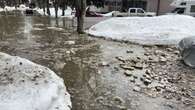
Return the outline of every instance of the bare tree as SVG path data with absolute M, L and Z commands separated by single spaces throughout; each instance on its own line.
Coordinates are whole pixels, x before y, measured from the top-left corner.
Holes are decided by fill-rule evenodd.
M 45 12 L 46 4 L 46 0 L 42 0 L 42 6 L 44 14 L 45 16 L 45 14 L 46 10 Z
M 76 0 L 75 4 L 76 2 L 76 10 L 77 24 L 77 32 L 81 34 L 84 33 L 84 21 L 86 10 L 86 0 Z
M 61 0 L 61 4 L 62 12 L 62 16 L 66 15 L 65 14 L 65 10 L 67 7 L 67 0 Z
M 58 10 L 59 4 L 59 0 L 54 0 L 54 4 L 53 2 L 55 10 L 55 18 L 58 18 Z
M 51 13 L 50 15 L 50 8 L 49 10 L 50 7 L 49 0 L 46 0 L 47 4 L 46 2 L 47 6 L 47 13 L 50 17 Z

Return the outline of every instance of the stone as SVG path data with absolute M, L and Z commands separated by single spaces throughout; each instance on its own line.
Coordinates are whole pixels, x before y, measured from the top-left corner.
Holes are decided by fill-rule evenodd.
M 170 94 L 167 94 L 163 96 L 164 98 L 168 99 L 172 99 L 174 97 Z
M 132 76 L 132 75 L 131 71 L 128 71 L 128 70 L 123 73 L 127 76 Z
M 133 53 L 135 52 L 131 50 L 127 50 L 126 53 Z
M 157 55 L 159 55 L 165 57 L 166 55 L 166 53 L 159 50 L 156 50 L 154 54 Z
M 56 61 L 54 65 L 54 68 L 57 70 L 62 70 L 66 64 L 66 63 L 58 61 Z
M 165 89 L 167 92 L 176 93 L 177 88 L 173 86 L 169 85 L 170 86 L 166 86 Z
M 118 57 L 116 57 L 116 59 L 124 63 L 125 63 L 126 60 L 122 57 L 120 56 Z
M 159 91 L 157 92 L 161 91 L 161 87 L 157 86 L 155 87 L 156 91 Z
M 137 81 L 135 85 L 139 87 L 143 84 L 141 83 L 143 82 Z
M 151 80 L 147 78 L 143 78 L 142 80 L 145 85 L 147 86 L 153 82 Z
M 70 54 L 72 52 L 70 51 L 66 51 L 66 54 Z
M 95 101 L 99 103 L 103 103 L 104 97 L 102 96 L 100 96 L 96 98 Z
M 153 60 L 153 58 L 152 57 L 148 57 L 148 60 Z
M 121 105 L 117 105 L 117 108 L 121 110 L 127 110 L 127 108 L 126 107 Z
M 131 66 L 124 65 L 120 65 L 120 67 L 126 70 L 128 70 L 133 71 L 135 68 Z
M 130 82 L 135 83 L 135 79 L 133 77 L 132 79 L 131 77 Z
M 101 66 L 110 66 L 109 63 L 105 62 L 102 62 L 98 65 Z
M 139 56 L 135 57 L 139 60 L 141 60 L 141 58 Z
M 160 62 L 166 62 L 168 60 L 166 58 L 161 56 L 159 59 Z
M 173 49 L 171 48 L 166 48 L 167 51 L 172 52 L 173 52 Z
M 134 86 L 136 87 L 133 87 L 133 91 L 138 92 L 142 91 L 140 90 L 142 89 L 138 86 Z
M 119 71 L 119 68 L 118 67 L 114 67 L 115 72 L 116 71 Z
M 144 53 L 145 56 L 150 56 L 150 53 Z
M 148 79 L 152 78 L 148 75 L 146 74 L 143 74 L 143 77 Z
M 179 55 L 181 53 L 177 50 L 173 52 L 175 55 Z
M 143 69 L 143 64 L 139 63 L 137 63 L 137 64 L 133 66 L 137 69 Z
M 144 72 L 148 75 L 151 75 L 152 74 L 151 70 L 148 69 Z
M 112 99 L 115 101 L 119 103 L 120 104 L 126 103 L 125 102 L 121 97 L 117 96 L 116 96 Z
M 189 99 L 185 100 L 184 99 L 183 104 L 184 104 L 188 106 L 191 105 L 193 105 L 195 103 L 191 100 L 187 100 Z
M 133 77 L 134 79 L 138 79 L 138 77 L 134 75 Z
M 131 59 L 131 62 L 135 64 L 136 64 L 140 61 L 137 59 Z
M 75 41 L 66 41 L 65 44 L 72 45 L 76 44 L 75 43 Z

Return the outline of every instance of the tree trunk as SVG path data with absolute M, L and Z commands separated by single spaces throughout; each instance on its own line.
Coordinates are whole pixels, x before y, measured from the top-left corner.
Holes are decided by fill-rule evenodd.
M 65 16 L 66 2 L 64 0 L 62 2 L 62 16 Z
M 42 5 L 44 14 L 44 16 L 46 11 L 45 10 L 46 4 L 46 0 L 42 0 Z
M 157 2 L 157 12 L 156 13 L 158 17 L 159 14 L 161 1 L 159 0 Z
M 50 9 L 48 8 L 50 8 L 49 4 L 50 6 L 49 1 L 50 0 L 47 0 L 47 13 L 50 17 L 51 13 L 50 15 Z
M 80 34 L 84 33 L 84 22 L 86 7 L 86 0 L 76 0 L 76 10 L 77 24 L 77 32 Z
M 55 18 L 58 18 L 58 4 L 59 6 L 58 0 L 55 0 L 54 2 L 55 14 Z

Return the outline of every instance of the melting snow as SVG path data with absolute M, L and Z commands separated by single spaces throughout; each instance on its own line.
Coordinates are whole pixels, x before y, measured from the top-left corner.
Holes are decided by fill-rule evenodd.
M 58 11 L 58 16 L 61 17 L 65 17 L 72 18 L 75 16 L 73 15 L 72 14 L 72 10 L 69 6 L 65 11 L 65 16 L 61 16 L 62 14 L 62 9 L 59 8 Z M 50 8 L 50 11 L 51 17 L 55 17 L 55 8 Z M 43 9 L 36 9 L 38 12 L 39 13 L 42 15 L 44 15 L 44 13 Z M 46 15 L 48 14 L 46 13 L 45 13 Z
M 47 68 L 36 64 L 29 61 L 20 57 L 12 56 L 2 53 L 0 53 L 0 109 L 3 110 L 54 110 L 58 109 L 59 110 L 70 110 L 71 106 L 70 97 L 69 93 L 67 91 L 62 79 L 57 76 L 54 72 Z
M 117 40 L 128 41 L 143 44 L 153 45 L 154 44 L 160 44 L 164 45 L 171 44 L 176 44 L 182 39 L 186 37 L 193 36 L 195 35 L 195 18 L 189 16 L 181 15 L 163 15 L 165 16 L 151 17 L 133 17 L 113 18 L 109 19 L 101 22 L 91 27 L 87 32 L 88 33 L 95 36 L 99 37 L 103 37 Z

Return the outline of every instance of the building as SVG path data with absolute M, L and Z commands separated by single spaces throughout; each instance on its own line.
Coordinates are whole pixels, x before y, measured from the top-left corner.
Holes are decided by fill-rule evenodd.
M 154 12 L 156 12 L 160 14 L 163 14 L 171 12 L 173 9 L 170 4 L 175 0 L 105 0 L 104 5 L 105 3 L 105 8 L 109 9 L 108 10 L 108 11 L 112 11 L 116 10 L 121 11 L 126 11 L 129 10 L 127 9 L 131 7 L 138 8 L 142 8 L 147 11 Z
M 159 3 L 158 2 L 158 0 L 146 0 L 148 1 L 147 4 L 147 11 L 154 12 L 160 11 L 159 12 L 159 14 L 164 14 L 169 13 L 174 10 L 174 7 L 171 6 L 171 3 L 175 0 L 159 0 Z M 159 9 L 158 7 L 158 3 L 159 5 Z

